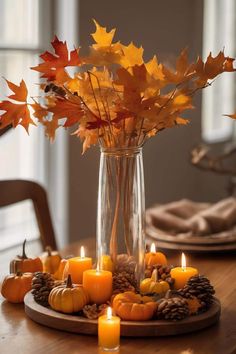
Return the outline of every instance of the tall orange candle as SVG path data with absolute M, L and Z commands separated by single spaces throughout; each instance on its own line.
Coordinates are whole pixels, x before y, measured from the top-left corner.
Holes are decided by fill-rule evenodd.
M 161 252 L 156 252 L 156 248 L 154 243 L 152 243 L 151 246 L 150 252 L 147 252 L 145 255 L 145 265 L 147 266 L 151 266 L 159 264 L 163 265 L 167 265 L 167 259 L 165 255 Z
M 97 269 L 87 270 L 83 273 L 83 286 L 87 291 L 89 295 L 90 302 L 98 304 L 103 304 L 110 300 L 112 293 L 112 274 L 110 271 L 100 270 L 98 266 Z
M 80 253 L 80 257 L 76 257 L 68 259 L 67 263 L 64 270 L 63 276 L 64 280 L 68 275 L 69 274 L 71 275 L 72 283 L 77 284 L 82 284 L 84 271 L 89 270 L 87 269 L 92 269 L 92 258 L 88 257 L 85 257 L 85 253 L 84 248 L 82 245 Z
M 194 276 L 198 274 L 198 270 L 196 268 L 190 267 L 186 267 L 186 258 L 184 253 L 182 253 L 182 266 L 180 267 L 176 267 L 172 269 L 171 270 L 171 277 L 175 279 L 174 286 L 175 289 L 180 289 L 184 287 L 184 286 L 191 277 Z
M 99 317 L 98 322 L 98 335 L 99 345 L 103 350 L 108 351 L 116 351 L 119 349 L 120 341 L 120 318 L 112 315 L 112 311 L 111 307 L 108 307 L 106 315 Z

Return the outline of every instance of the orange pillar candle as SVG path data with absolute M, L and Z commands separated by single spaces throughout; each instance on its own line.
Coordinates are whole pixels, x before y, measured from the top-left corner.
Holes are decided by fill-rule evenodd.
M 167 259 L 165 255 L 161 252 L 156 252 L 156 248 L 154 243 L 152 243 L 150 251 L 145 254 L 145 265 L 147 266 L 151 266 L 159 264 L 163 265 L 167 265 Z
M 198 274 L 198 270 L 196 268 L 190 267 L 186 267 L 186 258 L 183 252 L 182 255 L 182 266 L 180 267 L 176 267 L 172 269 L 171 270 L 171 277 L 175 279 L 174 286 L 175 289 L 180 289 L 184 287 L 184 286 L 187 282 L 189 278 Z
M 68 275 L 69 273 L 71 275 L 72 283 L 77 284 L 82 284 L 83 278 L 83 272 L 89 269 L 92 269 L 92 258 L 86 257 L 85 256 L 84 247 L 82 246 L 80 251 L 81 255 L 80 257 L 76 257 L 68 259 L 67 263 L 64 270 L 63 276 L 64 280 Z
M 106 315 L 99 317 L 98 322 L 98 335 L 99 345 L 103 350 L 108 351 L 116 351 L 119 349 L 120 341 L 120 318 L 112 315 L 112 311 L 111 307 L 108 307 Z
M 101 270 L 100 271 L 98 266 L 97 269 L 86 270 L 83 275 L 83 286 L 87 291 L 89 295 L 90 302 L 98 304 L 103 304 L 107 302 L 111 298 L 112 294 L 112 273 L 109 271 Z

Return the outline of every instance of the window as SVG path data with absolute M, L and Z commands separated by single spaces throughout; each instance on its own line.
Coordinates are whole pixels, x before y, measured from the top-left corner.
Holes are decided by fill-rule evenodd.
M 0 75 L 16 83 L 24 77 L 31 95 L 37 95 L 37 86 L 33 84 L 40 81 L 37 73 L 29 69 L 39 62 L 38 55 L 47 49 L 51 50 L 50 43 L 55 33 L 60 39 L 67 40 L 68 45 L 78 44 L 78 8 L 79 2 L 75 0 L 0 0 Z M 6 179 L 23 178 L 37 181 L 45 187 L 48 194 L 58 245 L 62 246 L 68 242 L 67 223 L 67 175 L 68 171 L 67 162 L 67 145 L 68 133 L 62 130 L 58 133 L 56 142 L 52 145 L 45 139 L 43 129 L 31 127 L 29 137 L 21 126 L 17 128 L 0 137 L 0 162 L 2 167 L 0 171 L 0 179 Z M 38 238 L 38 230 L 35 220 L 32 219 L 33 209 L 29 201 L 21 205 L 13 206 L 0 210 L 0 225 L 1 241 L 0 250 L 18 243 L 26 237 L 30 239 Z M 9 92 L 3 80 L 1 79 L 0 100 Z
M 235 76 L 230 73 L 224 73 L 221 78 L 217 78 L 210 89 L 206 88 L 203 92 L 202 111 L 202 134 L 203 140 L 210 143 L 219 142 L 232 138 L 234 123 L 227 117 L 222 117 L 223 114 L 228 114 L 234 112 L 236 106 L 235 91 Z M 235 0 L 204 0 L 204 18 L 203 41 L 203 56 L 205 60 L 207 55 L 211 50 L 214 57 L 219 51 L 224 49 L 225 55 L 235 57 L 236 55 L 236 4 Z

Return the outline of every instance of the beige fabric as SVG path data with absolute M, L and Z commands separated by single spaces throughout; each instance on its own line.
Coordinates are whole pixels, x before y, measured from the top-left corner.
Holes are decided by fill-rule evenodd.
M 231 197 L 222 200 L 215 204 L 199 203 L 185 199 L 167 204 L 163 205 L 157 205 L 147 212 L 147 223 L 151 223 L 155 227 L 171 234 L 174 235 L 185 233 L 189 236 L 198 235 L 209 235 L 213 233 L 218 233 L 229 229 L 236 225 L 236 198 Z

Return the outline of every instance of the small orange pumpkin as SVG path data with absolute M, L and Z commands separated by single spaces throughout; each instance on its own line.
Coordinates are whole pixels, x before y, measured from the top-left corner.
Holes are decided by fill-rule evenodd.
M 51 290 L 48 301 L 51 307 L 56 311 L 64 313 L 72 313 L 80 311 L 89 302 L 89 298 L 88 294 L 82 285 L 72 284 L 71 275 L 68 275 L 67 282 L 68 283 L 58 286 Z
M 149 320 L 153 317 L 155 312 L 157 308 L 157 303 L 153 301 L 151 297 L 145 296 L 141 296 L 140 294 L 136 294 L 133 292 L 129 291 L 127 292 L 121 293 L 115 296 L 113 300 L 113 308 L 118 316 L 123 320 L 134 321 L 144 321 Z
M 43 265 L 41 259 L 38 257 L 34 258 L 28 258 L 25 252 L 26 239 L 23 243 L 23 249 L 22 254 L 20 257 L 19 255 L 14 259 L 10 262 L 10 273 L 15 273 L 19 270 L 23 273 L 29 272 L 32 273 L 43 270 Z
M 165 255 L 161 252 L 147 252 L 145 255 L 145 263 L 146 267 L 155 265 L 159 264 L 163 265 L 167 265 L 167 259 Z
M 42 255 L 43 271 L 48 273 L 52 274 L 56 272 L 60 264 L 61 258 L 60 254 L 56 251 L 52 251 L 51 247 L 49 246 L 46 247 L 46 252 Z
M 55 275 L 53 275 L 56 280 L 61 280 L 65 279 L 63 277 L 64 270 L 67 263 L 67 259 L 61 259 L 59 266 L 57 270 L 54 274 Z
M 16 273 L 18 274 L 11 274 L 5 277 L 2 284 L 1 291 L 2 296 L 8 301 L 14 303 L 22 303 L 24 299 L 24 297 L 27 292 L 31 290 L 31 284 L 33 276 L 33 274 L 31 273 L 25 273 L 23 274 L 19 272 Z

